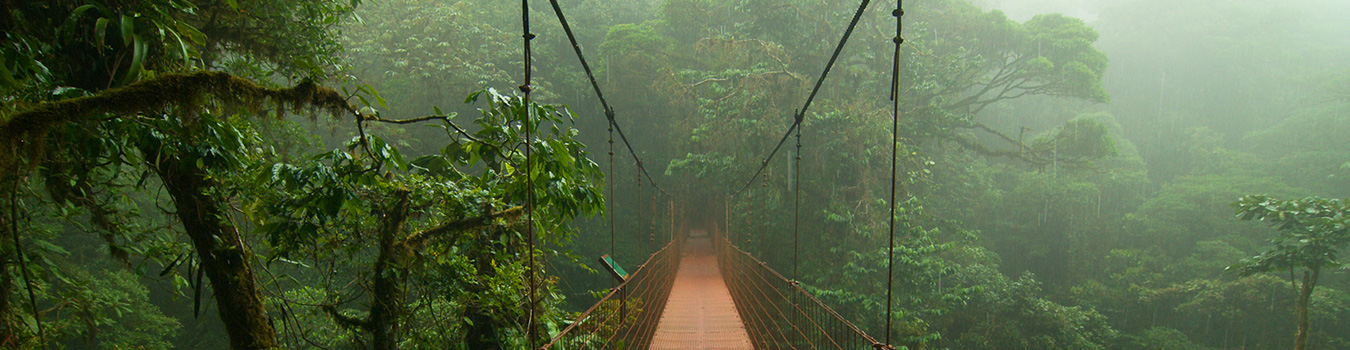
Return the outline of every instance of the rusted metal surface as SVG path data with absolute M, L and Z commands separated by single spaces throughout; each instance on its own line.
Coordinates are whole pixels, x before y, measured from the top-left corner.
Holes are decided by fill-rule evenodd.
M 650 349 L 712 349 L 725 350 L 752 349 L 748 335 L 727 286 L 722 276 L 709 238 L 696 235 L 687 242 L 664 313 L 656 329 L 656 333 L 650 345 Z

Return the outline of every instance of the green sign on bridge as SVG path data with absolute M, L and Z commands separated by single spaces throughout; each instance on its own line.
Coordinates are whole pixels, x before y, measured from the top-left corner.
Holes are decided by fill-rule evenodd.
M 614 261 L 612 257 L 607 254 L 602 256 L 599 260 L 604 267 L 608 270 L 612 276 L 621 282 L 626 280 L 628 276 L 628 273 Z

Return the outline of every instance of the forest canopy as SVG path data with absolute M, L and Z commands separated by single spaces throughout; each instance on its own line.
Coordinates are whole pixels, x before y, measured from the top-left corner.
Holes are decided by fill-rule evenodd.
M 133 0 L 0 1 L 0 311 L 0 349 L 219 349 L 517 349 L 535 347 L 557 335 L 613 287 L 611 276 L 593 261 L 605 254 L 631 271 L 690 229 L 716 230 L 735 246 L 780 272 L 866 333 L 905 349 L 1199 349 L 1350 348 L 1350 270 L 1345 197 L 1350 194 L 1350 89 L 1350 6 L 1342 1 L 1204 0 L 925 0 L 904 2 L 903 17 L 892 2 L 871 2 L 835 60 L 831 58 L 857 2 L 792 0 L 629 0 L 529 1 L 530 40 L 524 39 L 521 3 L 479 0 Z M 802 146 L 765 158 L 796 130 Z M 811 93 L 828 63 L 834 63 L 817 96 Z M 895 252 L 887 251 L 893 219 Z

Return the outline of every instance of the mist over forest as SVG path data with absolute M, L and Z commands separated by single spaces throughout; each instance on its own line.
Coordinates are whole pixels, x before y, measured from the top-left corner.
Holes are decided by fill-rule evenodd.
M 597 259 L 607 255 L 635 281 L 656 273 L 656 293 L 666 292 L 690 240 L 712 241 L 723 274 L 734 275 L 727 253 L 760 263 L 870 338 L 901 349 L 1166 349 L 1350 349 L 1350 93 L 1350 2 L 1339 0 L 941 0 L 879 1 L 787 0 L 589 0 L 523 1 L 473 0 L 55 0 L 0 2 L 0 268 L 0 349 L 557 349 L 648 348 L 647 342 L 605 342 L 663 310 L 666 300 L 620 284 Z M 791 349 L 767 340 L 738 280 L 726 280 L 756 349 Z M 619 314 L 618 324 L 599 323 L 597 315 Z

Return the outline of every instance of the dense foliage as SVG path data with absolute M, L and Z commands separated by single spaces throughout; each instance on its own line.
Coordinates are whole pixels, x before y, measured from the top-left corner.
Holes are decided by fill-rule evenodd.
M 753 183 L 745 183 L 791 125 L 857 3 L 807 0 L 560 0 L 629 141 L 661 188 L 680 195 L 676 206 L 659 200 L 607 123 L 549 4 L 534 0 L 534 101 L 514 93 L 523 80 L 519 3 L 480 0 L 284 1 L 178 0 L 129 1 L 61 0 L 4 3 L 0 23 L 0 321 L 0 348 L 411 348 L 516 349 L 555 334 L 611 284 L 589 261 L 609 253 L 623 266 L 636 266 L 660 245 L 658 217 L 686 208 L 679 220 L 695 227 L 719 227 L 733 242 L 780 271 L 798 270 L 804 287 L 877 338 L 885 331 L 906 349 L 1250 349 L 1350 347 L 1350 288 L 1346 204 L 1350 191 L 1350 69 L 1341 58 L 1350 55 L 1350 7 L 1342 2 L 1104 0 L 1096 2 L 927 0 L 905 2 L 904 46 L 894 62 L 892 3 L 873 2 L 803 122 L 800 153 L 789 143 Z M 890 162 L 899 162 L 893 328 L 884 330 Z M 898 68 L 899 155 L 890 159 L 892 68 Z M 800 262 L 791 253 L 796 187 L 800 192 Z

